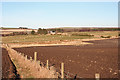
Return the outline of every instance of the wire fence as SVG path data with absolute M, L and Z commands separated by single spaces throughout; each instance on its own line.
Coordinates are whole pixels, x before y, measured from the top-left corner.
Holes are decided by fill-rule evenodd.
M 74 74 L 70 72 L 65 70 L 63 72 L 64 73 L 64 78 L 73 78 L 74 79 L 74 78 L 83 78 L 77 75 L 77 74 Z M 59 74 L 58 77 L 61 78 L 62 75 L 61 73 L 62 71 L 61 71 L 61 68 L 55 67 L 53 66 L 53 64 L 50 63 L 48 64 L 48 69 L 50 69 L 51 66 L 53 66 L 56 69 L 56 72 L 58 72 Z M 35 56 L 32 57 L 30 56 L 29 57 L 23 53 L 19 52 L 16 51 L 17 54 L 21 55 L 26 58 L 24 58 L 32 61 L 35 60 L 33 58 L 35 58 Z M 43 67 L 46 67 L 47 64 L 46 62 L 48 61 L 46 60 L 46 62 L 39 62 L 39 65 Z M 100 79 L 100 74 L 98 73 L 95 74 L 95 78 L 96 78 L 96 80 L 99 80 Z M 9 48 L 9 45 L 6 45 L 6 47 L 8 47 Z M 38 62 L 38 60 L 36 60 Z M 27 56 L 27 57 L 26 56 Z M 37 57 L 37 56 L 36 56 Z M 37 58 L 36 58 L 37 59 Z
M 74 74 L 68 71 L 64 70 L 64 78 L 72 78 L 76 77 L 79 78 L 83 78 L 81 77 L 76 74 Z M 58 75 L 61 79 L 61 69 L 57 67 L 54 67 L 54 65 L 50 63 L 48 64 L 49 70 L 52 65 L 55 69 L 57 73 L 58 71 L 59 75 Z M 40 60 L 39 64 L 40 66 L 45 67 L 46 67 L 47 63 L 47 59 L 46 62 L 44 61 L 41 62 Z M 25 57 L 26 55 L 23 53 L 18 52 L 19 54 Z M 30 56 L 28 57 L 27 58 L 27 59 L 31 59 L 31 56 Z M 33 55 L 32 60 L 35 60 L 33 58 L 35 57 Z

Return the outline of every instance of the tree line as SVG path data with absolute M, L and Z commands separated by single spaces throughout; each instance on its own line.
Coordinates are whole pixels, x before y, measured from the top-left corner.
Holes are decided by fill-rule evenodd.
M 48 31 L 61 32 L 63 32 L 63 29 L 58 28 L 56 29 L 43 29 L 39 28 L 36 33 L 33 29 L 31 32 L 31 34 L 48 34 Z
M 89 31 L 87 32 L 92 31 L 120 31 L 120 28 L 68 28 L 63 30 L 65 31 L 63 32 L 84 32 Z

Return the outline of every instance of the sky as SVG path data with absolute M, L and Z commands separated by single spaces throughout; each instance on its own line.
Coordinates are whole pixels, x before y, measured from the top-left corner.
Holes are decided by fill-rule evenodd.
M 63 27 L 117 27 L 118 25 L 118 2 L 3 2 L 2 5 L 2 27 L 23 27 L 36 28 L 34 29 L 41 28 L 46 28 Z

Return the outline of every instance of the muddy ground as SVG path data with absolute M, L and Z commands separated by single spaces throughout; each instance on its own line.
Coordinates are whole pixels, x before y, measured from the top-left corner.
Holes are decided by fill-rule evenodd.
M 28 57 L 32 56 L 33 58 L 33 53 L 36 52 L 38 52 L 38 60 L 43 61 L 41 62 L 46 62 L 47 58 L 48 59 L 50 64 L 54 65 L 56 68 L 60 68 L 61 61 L 62 62 L 64 62 L 65 66 L 65 71 L 68 72 L 75 74 L 76 74 L 80 77 L 85 78 L 94 78 L 95 73 L 99 73 L 101 78 L 117 78 L 118 74 L 118 39 L 108 39 L 110 40 L 105 40 L 89 41 L 87 42 L 93 43 L 93 44 L 77 46 L 49 46 L 33 47 L 17 48 L 13 48 L 19 52 L 25 53 Z
M 16 68 L 10 58 L 8 54 L 8 51 L 6 49 L 2 48 L 2 77 L 3 79 L 14 78 L 19 78 L 19 75 L 17 73 Z

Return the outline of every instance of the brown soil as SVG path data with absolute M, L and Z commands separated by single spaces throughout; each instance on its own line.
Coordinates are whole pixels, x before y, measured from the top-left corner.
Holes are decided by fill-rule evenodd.
M 46 62 L 47 58 L 48 59 L 50 64 L 53 64 L 56 68 L 60 68 L 60 63 L 63 62 L 65 63 L 65 71 L 68 72 L 79 75 L 76 77 L 89 78 L 94 78 L 95 73 L 99 73 L 101 78 L 117 78 L 118 74 L 118 39 L 108 39 L 110 40 L 105 40 L 89 41 L 87 42 L 94 43 L 94 44 L 87 45 L 75 46 L 47 46 L 35 47 L 17 48 L 13 48 L 19 52 L 24 53 L 29 57 L 32 56 L 33 58 L 33 53 L 36 52 L 38 52 L 38 60 L 43 61 L 41 62 Z
M 10 78 L 19 78 L 19 75 L 17 73 L 16 68 L 10 58 L 6 49 L 4 48 L 2 48 L 2 77 L 3 79 Z

